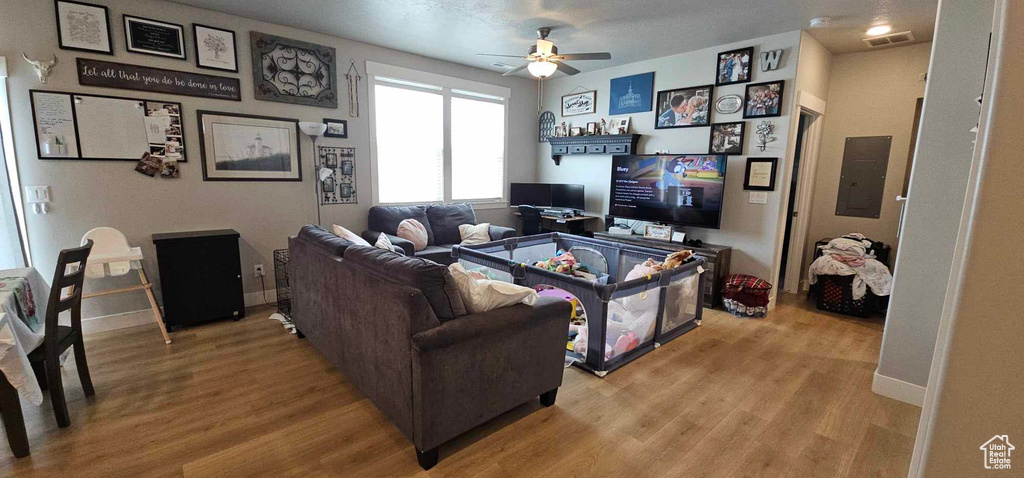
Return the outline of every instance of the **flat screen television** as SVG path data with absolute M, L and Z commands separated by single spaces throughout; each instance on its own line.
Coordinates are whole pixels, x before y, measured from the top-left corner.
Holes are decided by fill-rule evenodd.
M 727 163 L 727 155 L 619 155 L 613 157 L 609 202 L 609 216 L 716 229 L 720 227 Z
M 551 201 L 552 197 L 551 190 L 551 185 L 547 183 L 510 183 L 510 196 L 509 201 L 511 206 L 526 205 L 530 205 L 540 207 L 548 207 L 552 206 Z

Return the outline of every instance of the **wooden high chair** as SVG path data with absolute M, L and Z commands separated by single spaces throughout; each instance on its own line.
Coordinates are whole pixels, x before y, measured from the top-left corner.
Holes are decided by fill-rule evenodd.
M 98 227 L 87 232 L 82 239 L 82 245 L 91 240 L 95 243 L 88 258 L 86 269 L 86 278 L 102 278 L 108 276 L 121 276 L 127 274 L 132 269 L 136 269 L 141 281 L 140 285 L 92 293 L 83 295 L 83 299 L 128 292 L 143 290 L 147 296 L 166 345 L 171 343 L 159 308 L 152 291 L 152 285 L 148 280 L 141 262 L 143 258 L 141 248 L 129 246 L 125 235 L 118 230 L 110 227 Z

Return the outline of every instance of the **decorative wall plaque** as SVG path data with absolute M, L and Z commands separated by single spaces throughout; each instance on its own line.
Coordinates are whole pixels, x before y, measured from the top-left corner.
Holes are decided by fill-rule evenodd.
M 336 52 L 334 48 L 257 32 L 250 32 L 253 71 L 256 99 L 322 107 L 337 108 L 338 102 L 337 71 Z
M 77 58 L 78 80 L 81 85 L 167 93 L 199 97 L 241 101 L 239 79 L 233 78 L 193 73 L 83 58 Z
M 355 162 L 355 149 L 347 147 L 331 147 L 319 146 L 317 169 L 324 167 L 332 170 L 332 174 L 320 183 L 319 200 L 320 205 L 335 204 L 357 204 Z

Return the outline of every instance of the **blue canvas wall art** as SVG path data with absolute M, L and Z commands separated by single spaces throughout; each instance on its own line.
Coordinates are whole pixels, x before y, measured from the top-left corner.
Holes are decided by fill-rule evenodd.
M 616 115 L 650 111 L 652 107 L 654 72 L 646 73 L 611 79 L 610 86 L 609 115 Z

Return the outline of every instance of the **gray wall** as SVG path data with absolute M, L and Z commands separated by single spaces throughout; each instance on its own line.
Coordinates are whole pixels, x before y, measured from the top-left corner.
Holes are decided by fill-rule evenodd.
M 806 279 L 806 272 L 812 258 L 814 241 L 859 231 L 872 239 L 896 246 L 900 204 L 894 200 L 902 191 L 917 99 L 923 97 L 925 85 L 919 76 L 927 71 L 932 43 L 922 43 L 908 46 L 833 56 L 823 135 L 818 162 L 810 224 L 801 277 Z M 836 205 L 846 137 L 892 136 L 880 218 L 862 218 L 836 215 Z
M 258 292 L 261 286 L 251 273 L 253 263 L 264 263 L 268 271 L 267 286 L 273 288 L 272 250 L 287 247 L 287 238 L 304 224 L 316 221 L 310 141 L 302 138 L 302 183 L 202 182 L 196 115 L 198 109 L 244 113 L 320 121 L 323 117 L 349 119 L 350 137 L 346 139 L 321 139 L 320 145 L 356 147 L 359 205 L 324 205 L 323 224 L 338 223 L 357 231 L 364 229 L 371 189 L 366 82 L 360 84 L 361 117 L 349 118 L 344 83 L 338 110 L 254 100 L 248 32 L 258 31 L 335 47 L 343 71 L 352 57 L 365 77 L 365 59 L 379 62 L 510 87 L 509 144 L 509 179 L 524 182 L 535 178 L 536 128 L 536 83 L 524 78 L 503 78 L 496 73 L 291 28 L 161 1 L 91 0 L 109 6 L 115 57 L 59 49 L 52 0 L 0 0 L 0 56 L 8 57 L 10 96 L 17 156 L 22 185 L 51 185 L 51 214 L 26 217 L 34 265 L 50 278 L 59 249 L 77 245 L 85 231 L 104 224 L 124 231 L 131 244 L 143 247 L 150 276 L 156 278 L 155 252 L 150 237 L 152 233 L 231 227 L 241 232 L 242 266 L 245 292 Z M 169 180 L 150 178 L 135 172 L 133 162 L 46 161 L 37 160 L 28 90 L 32 88 L 169 100 L 182 102 L 188 162 L 181 164 L 181 179 Z M 79 86 L 75 70 L 76 56 L 210 74 L 222 74 L 194 66 L 191 26 L 193 22 L 233 30 L 236 34 L 243 102 L 238 102 Z M 122 17 L 124 13 L 181 24 L 185 27 L 188 62 L 125 52 Z M 149 306 L 141 293 L 86 300 L 85 317 L 145 309 Z M 19 57 L 23 51 L 33 58 L 45 58 L 55 53 L 60 60 L 47 85 L 39 85 L 32 68 Z M 513 223 L 504 209 L 478 212 L 479 220 L 506 225 Z M 133 282 L 125 278 L 86 284 L 89 291 Z
M 751 66 L 754 83 L 782 79 L 787 81 L 784 95 L 783 116 L 769 119 L 776 124 L 775 135 L 778 139 L 763 153 L 756 150 L 754 129 L 761 119 L 746 121 L 744 156 L 731 156 L 728 165 L 721 228 L 717 230 L 691 227 L 685 229 L 688 236 L 710 242 L 734 247 L 730 272 L 751 274 L 771 281 L 780 207 L 782 200 L 781 184 L 791 147 L 788 141 L 799 45 L 801 32 L 795 31 L 584 73 L 571 77 L 560 77 L 544 83 L 544 109 L 555 112 L 557 121 L 585 127 L 587 122 L 608 118 L 609 87 L 611 78 L 655 71 L 654 91 L 714 83 L 717 53 L 747 46 L 755 46 L 755 58 Z M 538 146 L 538 179 L 543 182 L 577 183 L 585 185 L 587 211 L 602 215 L 607 213 L 611 162 L 611 156 L 565 156 L 558 167 L 550 158 L 550 146 L 545 143 Z M 644 154 L 664 149 L 674 153 L 708 153 L 710 127 L 654 130 L 655 111 L 631 114 L 631 131 L 642 135 L 638 150 Z M 742 189 L 747 155 L 754 156 L 780 157 L 776 191 L 768 193 L 768 204 L 749 204 L 747 192 Z M 560 98 L 578 86 L 598 92 L 596 114 L 560 118 Z M 784 49 L 784 54 L 778 70 L 765 73 L 760 71 L 757 56 L 761 50 Z M 745 84 L 716 87 L 713 98 L 731 94 L 744 95 Z M 711 122 L 743 121 L 741 112 L 725 115 L 712 112 Z
M 945 0 L 937 22 L 916 154 L 911 175 L 909 195 L 894 273 L 894 282 L 881 349 L 877 374 L 923 387 L 926 386 L 951 268 L 953 254 L 969 176 L 974 135 L 970 131 L 978 121 L 979 107 L 974 99 L 982 93 L 992 14 L 993 0 Z

